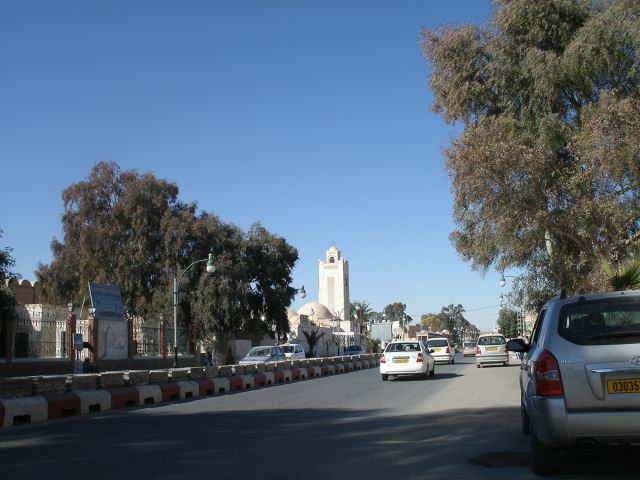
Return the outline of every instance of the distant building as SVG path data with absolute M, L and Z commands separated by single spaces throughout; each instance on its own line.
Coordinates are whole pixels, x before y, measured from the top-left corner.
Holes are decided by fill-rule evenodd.
M 343 259 L 341 253 L 335 246 L 331 246 L 326 253 L 326 261 L 319 260 L 319 303 L 325 305 L 333 315 L 341 320 L 350 321 L 349 272 L 349 265 L 347 261 Z

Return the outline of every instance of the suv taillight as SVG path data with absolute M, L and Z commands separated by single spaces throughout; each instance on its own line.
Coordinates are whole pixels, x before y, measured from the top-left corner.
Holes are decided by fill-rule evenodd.
M 509 351 L 507 346 L 505 343 L 504 348 L 504 353 L 508 353 Z
M 417 363 L 422 363 L 424 360 L 424 354 L 423 356 L 422 352 L 419 352 L 417 356 Z
M 449 354 L 450 353 L 450 349 L 451 348 L 447 347 L 446 346 L 445 353 Z
M 481 349 L 478 345 L 476 348 L 476 355 L 480 355 L 481 353 Z
M 384 354 L 382 354 L 380 358 L 380 363 L 386 363 L 386 360 Z
M 537 361 L 532 361 L 533 367 L 533 371 L 536 387 L 537 394 L 543 396 L 563 396 L 563 388 L 558 363 L 555 357 L 548 351 L 544 349 Z

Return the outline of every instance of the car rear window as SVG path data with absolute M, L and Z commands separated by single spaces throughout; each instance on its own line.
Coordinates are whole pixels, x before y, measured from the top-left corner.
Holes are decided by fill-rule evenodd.
M 388 345 L 386 351 L 389 352 L 395 352 L 416 351 L 420 351 L 420 345 L 416 342 L 410 342 L 405 343 L 393 343 Z
M 432 339 L 427 342 L 427 346 L 430 347 L 445 347 L 449 346 L 448 341 L 445 339 Z
M 472 342 L 465 342 L 464 345 L 465 348 L 472 348 L 476 346 L 476 343 Z
M 478 340 L 477 344 L 481 346 L 497 345 L 501 345 L 506 343 L 505 337 L 498 335 L 500 336 L 492 336 L 480 337 Z
M 561 309 L 559 318 L 558 331 L 559 335 L 572 343 L 582 345 L 608 345 L 640 343 L 640 297 L 625 297 L 594 301 L 586 301 L 568 304 Z

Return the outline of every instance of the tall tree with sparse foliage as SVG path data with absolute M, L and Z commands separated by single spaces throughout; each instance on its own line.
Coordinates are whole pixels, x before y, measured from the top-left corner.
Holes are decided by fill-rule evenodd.
M 0 249 L 0 358 L 4 357 L 6 353 L 4 350 L 6 345 L 5 338 L 7 331 L 7 323 L 15 315 L 15 300 L 13 294 L 5 285 L 6 281 L 10 278 L 15 275 L 10 269 L 15 265 L 15 261 L 11 255 L 12 249 L 8 247 Z M 2 238 L 2 230 L 0 230 L 0 238 Z
M 638 251 L 640 226 L 640 3 L 636 0 L 603 1 L 571 0 L 495 0 L 496 13 L 485 26 L 462 25 L 422 31 L 422 50 L 431 70 L 429 80 L 434 97 L 432 108 L 448 122 L 463 126 L 462 131 L 444 151 L 454 197 L 454 218 L 458 227 L 450 236 L 458 252 L 478 270 L 517 268 L 525 273 L 515 284 L 521 305 L 537 307 L 555 290 L 563 286 L 576 293 L 604 289 L 607 281 L 602 268 L 603 260 L 617 266 Z
M 127 312 L 131 315 L 153 316 L 160 312 L 171 313 L 173 278 L 179 279 L 179 312 L 181 323 L 195 327 L 199 337 L 207 339 L 214 335 L 246 333 L 260 337 L 266 333 L 281 335 L 289 330 L 286 310 L 296 293 L 291 285 L 291 271 L 297 259 L 297 251 L 282 238 L 272 234 L 259 224 L 254 225 L 247 233 L 207 212 L 197 213 L 197 205 L 180 202 L 177 184 L 156 178 L 152 173 L 141 174 L 135 171 L 122 171 L 114 162 L 100 162 L 94 166 L 88 178 L 72 185 L 64 191 L 63 239 L 52 241 L 53 261 L 48 265 L 40 265 L 37 274 L 45 297 L 49 302 L 62 304 L 87 297 L 87 282 L 111 283 L 120 287 Z M 206 258 L 210 252 L 214 258 L 216 270 L 213 275 L 207 274 L 204 264 L 193 263 Z

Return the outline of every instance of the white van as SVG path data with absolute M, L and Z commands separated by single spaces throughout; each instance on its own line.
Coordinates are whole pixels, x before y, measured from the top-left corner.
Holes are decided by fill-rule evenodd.
M 287 360 L 291 360 L 302 359 L 306 358 L 306 354 L 301 344 L 285 344 L 280 346 L 284 352 Z

